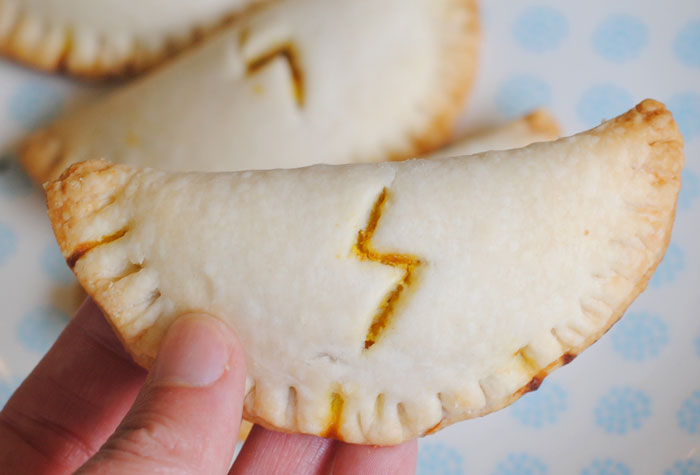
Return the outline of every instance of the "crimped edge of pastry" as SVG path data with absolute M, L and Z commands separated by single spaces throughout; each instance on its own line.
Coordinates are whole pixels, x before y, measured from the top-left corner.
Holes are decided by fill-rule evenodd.
M 444 55 L 438 75 L 441 82 L 436 85 L 434 93 L 423 102 L 430 107 L 428 125 L 420 130 L 408 130 L 401 145 L 387 144 L 383 156 L 375 157 L 373 161 L 401 160 L 421 155 L 440 147 L 450 138 L 454 122 L 462 110 L 468 93 L 471 89 L 475 79 L 481 31 L 480 30 L 478 6 L 476 0 L 447 0 L 445 15 L 463 15 L 464 20 L 457 34 L 445 35 Z M 20 162 L 31 178 L 37 183 L 43 183 L 58 177 L 70 158 L 66 157 L 61 133 L 55 129 L 53 123 L 31 134 L 21 143 L 19 150 Z
M 620 318 L 628 306 L 646 287 L 653 273 L 663 257 L 670 240 L 675 213 L 675 205 L 680 188 L 681 172 L 684 161 L 682 137 L 670 113 L 663 104 L 652 100 L 645 100 L 630 111 L 584 134 L 596 136 L 612 136 L 633 133 L 649 146 L 649 151 L 634 172 L 649 178 L 647 188 L 655 193 L 656 203 L 639 205 L 640 230 L 631 239 L 638 246 L 634 249 L 644 256 L 636 264 L 641 272 L 637 278 L 637 269 L 629 269 L 634 276 L 632 288 L 617 300 L 617 306 L 611 310 L 585 310 L 589 312 L 597 312 L 605 322 L 596 325 L 597 330 L 587 335 L 577 344 L 570 344 L 552 328 L 552 333 L 562 346 L 561 356 L 542 367 L 519 368 L 516 376 L 503 376 L 507 379 L 527 374 L 529 381 L 507 396 L 487 397 L 486 403 L 481 409 L 466 411 L 457 405 L 453 408 L 443 406 L 443 416 L 438 423 L 417 435 L 426 435 L 458 421 L 484 415 L 507 406 L 529 391 L 537 389 L 545 377 L 553 370 L 573 360 L 578 354 L 597 340 Z M 71 267 L 92 244 L 81 242 L 73 227 L 109 204 L 140 169 L 95 160 L 75 164 L 66 170 L 59 180 L 46 185 L 49 215 L 62 252 Z M 108 315 L 118 311 L 119 302 L 101 299 L 98 283 L 89 273 L 76 272 L 81 283 Z M 141 346 L 144 332 L 133 338 L 122 342 L 138 363 L 148 368 L 153 364 L 153 355 L 135 350 Z M 288 432 L 298 432 L 297 426 L 276 426 L 245 409 L 244 414 L 246 419 L 271 429 Z M 619 293 L 616 284 L 627 278 L 614 273 L 601 287 L 602 292 Z M 364 441 L 351 440 L 352 442 L 389 444 L 401 441 L 369 439 Z M 334 432 L 329 435 L 342 440 L 342 434 Z M 459 398 L 459 394 L 445 394 L 442 396 Z M 119 335 L 119 328 L 110 321 Z
M 50 72 L 64 72 L 80 78 L 93 81 L 129 77 L 155 66 L 190 46 L 204 39 L 251 8 L 255 8 L 255 4 L 242 10 L 229 13 L 215 21 L 192 26 L 188 31 L 180 31 L 167 34 L 155 45 L 146 45 L 143 38 L 135 34 L 130 37 L 126 48 L 109 34 L 90 33 L 76 34 L 74 26 L 66 24 L 60 25 L 48 20 L 34 17 L 23 8 L 17 0 L 0 0 L 0 53 L 14 60 L 39 70 Z M 256 0 L 261 2 L 274 0 Z

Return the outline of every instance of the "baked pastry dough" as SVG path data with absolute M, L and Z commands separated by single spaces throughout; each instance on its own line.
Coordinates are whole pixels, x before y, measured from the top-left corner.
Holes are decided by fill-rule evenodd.
M 479 153 L 494 150 L 504 150 L 523 147 L 532 143 L 554 140 L 562 134 L 554 117 L 544 109 L 538 109 L 528 114 L 512 120 L 504 124 L 477 131 L 464 136 L 443 148 L 426 156 L 428 158 L 449 157 Z
M 22 160 L 30 175 L 41 182 L 54 178 L 72 162 L 98 157 L 129 164 L 172 170 L 218 171 L 299 167 L 321 162 L 336 164 L 412 157 L 441 145 L 447 139 L 473 77 L 478 39 L 478 18 L 474 0 L 291 0 L 275 3 L 244 18 L 203 45 L 143 79 L 119 89 L 102 100 L 60 120 L 29 138 L 22 152 Z
M 167 56 L 200 38 L 220 24 L 259 0 L 141 0 L 137 1 L 111 0 L 0 0 L 0 49 L 3 53 L 41 69 L 50 70 L 64 69 L 76 75 L 97 78 L 137 72 L 160 61 Z
M 247 355 L 245 418 L 271 428 L 329 436 L 356 443 L 393 444 L 434 431 L 456 421 L 496 411 L 536 387 L 549 372 L 572 359 L 607 330 L 646 286 L 669 241 L 684 158 L 682 137 L 664 105 L 648 99 L 629 112 L 590 131 L 572 137 L 515 150 L 444 159 L 226 173 L 173 173 L 96 161 L 77 163 L 46 187 L 49 215 L 62 252 L 84 287 L 100 305 L 134 359 L 148 368 L 156 355 L 163 334 L 176 316 L 188 311 L 205 311 L 228 321 L 240 336 Z

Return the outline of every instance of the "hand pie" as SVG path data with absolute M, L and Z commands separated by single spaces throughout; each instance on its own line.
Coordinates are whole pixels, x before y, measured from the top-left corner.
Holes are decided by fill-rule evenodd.
M 682 137 L 664 105 L 649 99 L 622 116 L 577 136 L 515 150 L 444 159 L 225 173 L 174 173 L 92 161 L 75 164 L 46 188 L 49 214 L 62 253 L 89 294 L 99 303 L 128 350 L 140 364 L 150 367 L 169 324 L 184 311 L 204 311 L 226 320 L 241 337 L 247 356 L 246 418 L 270 428 L 328 436 L 355 443 L 392 444 L 432 432 L 454 422 L 498 410 L 539 385 L 543 377 L 600 338 L 645 287 L 669 242 L 683 159 Z
M 449 157 L 479 153 L 492 150 L 504 150 L 523 147 L 532 143 L 554 140 L 560 136 L 561 132 L 555 119 L 545 109 L 538 109 L 522 117 L 514 119 L 505 124 L 485 129 L 466 135 L 443 148 L 426 156 L 428 158 Z
M 228 18 L 260 0 L 170 0 L 166 2 L 155 0 L 125 1 L 121 0 L 0 0 L 0 49 L 3 53 L 39 68 L 49 70 L 64 69 L 76 75 L 98 78 L 136 72 L 154 64 L 176 51 L 193 42 Z
M 180 171 L 218 171 L 299 167 L 321 162 L 335 164 L 411 157 L 441 145 L 447 138 L 472 81 L 478 41 L 478 19 L 474 0 L 285 0 L 253 12 L 197 48 L 150 75 L 110 94 L 106 98 L 62 119 L 31 136 L 23 149 L 22 160 L 30 175 L 40 182 L 54 178 L 72 162 L 98 157 L 117 162 Z

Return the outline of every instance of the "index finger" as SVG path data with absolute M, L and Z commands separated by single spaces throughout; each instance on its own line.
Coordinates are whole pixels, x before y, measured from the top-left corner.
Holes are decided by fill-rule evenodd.
M 0 415 L 0 466 L 12 473 L 71 473 L 93 455 L 112 433 L 133 403 L 146 375 L 146 371 L 136 365 L 124 350 L 94 302 L 88 298 L 52 347 L 7 403 Z

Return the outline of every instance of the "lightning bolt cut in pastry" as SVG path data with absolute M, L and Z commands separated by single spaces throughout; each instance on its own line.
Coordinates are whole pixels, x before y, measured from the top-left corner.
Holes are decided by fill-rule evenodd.
M 218 171 L 299 167 L 321 162 L 336 164 L 412 157 L 441 145 L 448 137 L 473 78 L 479 33 L 475 0 L 354 0 L 289 0 L 272 4 L 240 19 L 231 27 L 157 71 L 52 124 L 30 137 L 23 148 L 21 160 L 32 177 L 41 182 L 55 177 L 71 163 L 99 156 L 116 162 L 174 170 Z
M 123 75 L 136 72 L 153 65 L 204 36 L 227 19 L 262 0 L 152 0 L 126 1 L 93 0 L 0 0 L 0 49 L 3 53 L 40 69 L 51 70 L 61 69 L 77 75 L 94 78 Z
M 339 166 L 319 165 L 300 169 L 217 173 L 174 173 L 90 160 L 75 165 L 46 187 L 49 215 L 62 253 L 89 294 L 98 302 L 131 355 L 146 368 L 152 364 L 165 331 L 178 315 L 191 311 L 207 312 L 226 320 L 242 338 L 247 360 L 245 418 L 271 428 L 333 437 L 354 443 L 393 444 L 437 430 L 459 420 L 483 415 L 503 407 L 537 386 L 550 371 L 571 360 L 608 330 L 645 286 L 664 253 L 670 237 L 684 156 L 682 138 L 669 111 L 660 103 L 648 99 L 624 115 L 580 135 L 513 150 L 453 158 Z

